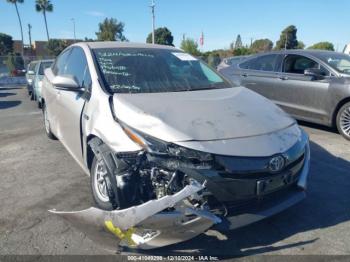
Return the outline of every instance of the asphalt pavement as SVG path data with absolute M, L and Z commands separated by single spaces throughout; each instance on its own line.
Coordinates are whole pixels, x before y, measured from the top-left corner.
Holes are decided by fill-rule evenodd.
M 29 99 L 26 89 L 22 86 L 1 86 L 0 92 L 0 255 L 12 254 L 53 255 L 75 254 L 86 255 L 106 254 L 104 250 L 91 241 L 82 233 L 73 228 L 64 221 L 48 212 L 49 209 L 72 211 L 84 209 L 93 205 L 88 178 L 65 149 L 59 141 L 48 140 L 44 131 L 41 111 L 34 102 Z M 223 234 L 212 230 L 188 242 L 148 252 L 147 254 L 161 255 L 180 254 L 226 256 L 268 255 L 272 254 L 305 255 L 350 255 L 350 142 L 345 140 L 341 136 L 331 129 L 320 126 L 301 123 L 302 127 L 309 133 L 311 140 L 311 151 L 312 157 L 307 200 L 275 216 L 249 226 Z

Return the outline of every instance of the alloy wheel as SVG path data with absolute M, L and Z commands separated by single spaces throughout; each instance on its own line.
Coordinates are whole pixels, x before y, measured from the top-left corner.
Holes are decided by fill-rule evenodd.
M 104 202 L 108 202 L 109 201 L 109 197 L 108 196 L 106 182 L 104 178 L 107 172 L 102 161 L 100 161 L 96 164 L 95 169 L 95 174 L 94 178 L 95 180 L 94 184 L 95 188 L 95 191 L 99 199 Z
M 340 117 L 340 127 L 343 133 L 347 135 L 348 136 L 350 136 L 350 106 L 346 108 L 345 108 L 341 114 Z

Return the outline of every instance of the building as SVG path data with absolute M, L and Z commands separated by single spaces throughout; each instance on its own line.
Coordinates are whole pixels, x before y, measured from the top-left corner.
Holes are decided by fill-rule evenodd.
M 34 41 L 32 47 L 28 45 L 24 45 L 24 54 L 25 56 L 34 57 L 39 57 L 44 58 L 50 56 L 47 50 L 46 49 L 47 41 Z M 14 53 L 22 54 L 22 41 L 20 40 L 14 40 L 13 43 L 13 47 Z M 62 40 L 68 45 L 70 45 L 78 41 L 82 41 L 83 40 L 65 39 L 60 39 Z

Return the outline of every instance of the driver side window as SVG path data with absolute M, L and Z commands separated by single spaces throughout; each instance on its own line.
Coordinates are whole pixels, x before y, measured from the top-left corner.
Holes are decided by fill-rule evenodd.
M 330 72 L 325 68 L 315 61 L 307 57 L 299 55 L 289 55 L 284 59 L 283 68 L 283 72 L 285 73 L 298 74 L 303 75 L 305 70 L 308 69 L 320 69 L 322 73 L 323 76 L 329 76 Z

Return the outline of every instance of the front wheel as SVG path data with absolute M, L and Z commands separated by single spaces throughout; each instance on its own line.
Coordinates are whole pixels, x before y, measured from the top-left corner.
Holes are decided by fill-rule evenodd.
M 104 178 L 107 172 L 105 166 L 104 162 L 102 160 L 98 161 L 96 157 L 94 157 L 91 168 L 90 175 L 90 182 L 93 198 L 95 202 L 98 207 L 104 210 L 113 210 L 113 207 L 109 199 L 106 182 Z
M 48 137 L 53 140 L 57 140 L 57 139 L 53 133 L 51 131 L 50 124 L 50 120 L 49 122 L 47 111 L 46 105 L 44 102 L 43 107 L 44 123 L 45 131 Z
M 339 132 L 345 139 L 350 140 L 350 102 L 348 102 L 341 107 L 337 115 L 336 124 L 337 124 L 337 128 Z

